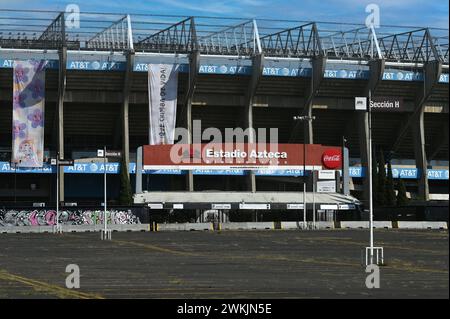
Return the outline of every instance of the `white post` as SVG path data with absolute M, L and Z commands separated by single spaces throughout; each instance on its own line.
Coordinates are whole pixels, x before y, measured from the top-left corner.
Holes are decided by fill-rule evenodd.
M 316 229 L 316 218 L 315 201 L 315 171 L 313 167 L 312 172 L 312 180 L 313 184 L 312 193 L 312 203 L 313 221 L 313 229 Z
M 107 236 L 107 214 L 106 216 L 107 210 L 107 203 L 106 205 L 107 197 L 107 192 L 106 173 L 106 146 L 104 146 L 104 154 L 103 152 L 104 158 L 104 235 L 106 240 Z
M 306 189 L 305 174 L 305 170 L 304 168 L 303 175 L 304 182 L 303 185 L 303 228 L 305 229 L 307 228 L 306 215 L 307 214 L 306 209 Z
M 56 232 L 59 232 L 59 152 L 57 152 L 56 163 Z
M 369 154 L 368 165 L 369 187 L 369 217 L 370 239 L 370 264 L 373 264 L 373 260 L 374 254 L 373 249 L 374 245 L 373 232 L 373 195 L 372 178 L 373 180 L 372 171 L 372 148 L 371 115 L 370 103 L 371 99 L 371 92 L 369 89 L 369 99 L 367 107 L 368 107 L 368 120 Z

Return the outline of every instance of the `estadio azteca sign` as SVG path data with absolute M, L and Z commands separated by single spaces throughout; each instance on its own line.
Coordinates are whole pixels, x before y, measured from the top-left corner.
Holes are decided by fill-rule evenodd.
M 320 145 L 316 144 L 306 145 L 306 165 L 304 162 L 303 144 L 233 144 L 229 143 L 219 144 L 209 144 L 199 144 L 147 145 L 143 147 L 143 162 L 145 170 L 166 169 L 231 169 L 235 168 L 252 170 L 253 169 L 275 169 L 279 168 L 288 169 L 303 169 L 304 163 L 307 169 L 321 169 L 324 167 L 323 158 L 323 154 L 337 154 L 341 158 L 341 153 L 340 148 Z M 327 159 L 326 164 L 333 160 L 333 158 Z

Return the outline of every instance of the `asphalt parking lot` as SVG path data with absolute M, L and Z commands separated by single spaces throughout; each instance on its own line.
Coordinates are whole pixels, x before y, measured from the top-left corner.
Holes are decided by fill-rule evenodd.
M 384 246 L 386 266 L 381 267 L 381 288 L 368 290 L 365 285 L 366 274 L 361 264 L 361 249 L 368 244 L 368 230 L 325 230 L 321 231 L 233 231 L 211 232 L 141 232 L 113 233 L 112 241 L 101 241 L 99 233 L 31 234 L 0 234 L 0 298 L 449 298 L 449 253 L 448 231 L 376 230 L 375 235 L 376 245 Z M 81 277 L 79 289 L 67 289 L 65 285 L 67 264 L 79 265 Z

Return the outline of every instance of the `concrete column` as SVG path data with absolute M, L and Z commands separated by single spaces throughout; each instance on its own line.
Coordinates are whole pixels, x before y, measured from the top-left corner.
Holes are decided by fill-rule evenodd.
M 126 57 L 126 67 L 124 79 L 123 94 L 121 113 L 122 139 L 122 152 L 125 165 L 127 169 L 128 180 L 129 178 L 129 166 L 130 162 L 129 147 L 129 98 L 132 79 L 134 60 L 134 51 L 128 51 Z
M 322 82 L 324 75 L 326 63 L 326 57 L 320 55 L 313 58 L 312 63 L 312 74 L 309 92 L 304 108 L 304 115 L 311 117 L 313 114 L 313 101 L 319 90 L 321 82 Z M 313 144 L 313 121 L 307 121 L 306 124 L 305 138 L 304 141 L 308 144 Z
M 181 113 L 185 115 L 184 116 L 183 121 L 185 122 L 186 128 L 188 132 L 188 143 L 192 145 L 192 103 L 195 91 L 198 74 L 200 63 L 200 55 L 199 51 L 195 50 L 190 54 L 189 63 L 189 75 L 188 86 L 185 97 L 183 105 L 184 105 L 184 112 Z M 194 177 L 191 170 L 189 170 L 186 176 L 186 187 L 188 191 L 194 191 Z
M 326 63 L 326 59 L 323 55 L 319 55 L 312 58 L 312 71 L 309 89 L 306 96 L 302 111 L 302 115 L 311 117 L 313 113 L 313 103 L 314 99 L 318 92 L 322 81 L 324 76 L 325 69 Z M 306 121 L 306 123 L 302 123 L 297 121 L 294 126 L 293 130 L 291 134 L 290 141 L 293 141 L 297 135 L 299 131 L 299 125 L 304 125 L 304 137 L 303 142 L 307 144 L 313 144 L 313 125 L 312 121 Z
M 59 63 L 58 86 L 57 118 L 58 119 L 57 124 L 57 152 L 59 152 L 59 157 L 64 159 L 64 100 L 66 85 L 66 73 L 67 51 L 67 47 L 63 46 L 59 51 Z M 59 167 L 59 199 L 61 203 L 65 200 L 64 183 L 64 167 Z
M 426 141 L 425 140 L 424 113 L 425 105 L 431 95 L 433 89 L 438 83 L 442 70 L 442 63 L 438 61 L 435 61 L 425 64 L 423 70 L 424 76 L 423 91 L 419 96 L 417 102 L 417 113 L 412 116 L 412 129 L 414 144 L 414 150 L 416 166 L 419 171 L 418 188 L 418 196 L 427 201 L 429 200 L 429 187 L 427 171 L 428 163 L 425 148 Z
M 441 130 L 442 138 L 438 140 L 432 141 L 432 145 L 430 149 L 430 154 L 428 158 L 429 161 L 433 160 L 436 156 L 441 150 L 443 148 L 447 145 L 449 144 L 449 123 L 445 122 L 441 128 Z
M 244 120 L 245 119 L 244 127 L 249 129 L 248 142 L 250 144 L 257 143 L 256 138 L 254 134 L 253 115 L 253 103 L 254 97 L 256 93 L 257 88 L 262 76 L 264 61 L 264 54 L 258 54 L 253 57 L 252 72 L 247 91 L 245 98 Z M 252 192 L 256 192 L 256 178 L 254 172 L 250 170 L 246 176 L 246 180 L 247 190 Z
M 360 152 L 361 166 L 365 168 L 365 174 L 363 178 L 363 197 L 362 201 L 368 208 L 369 200 L 369 178 L 372 173 L 372 168 L 368 167 L 369 149 L 369 132 L 368 128 L 369 120 L 368 112 L 357 111 L 358 123 Z M 377 88 L 382 79 L 384 71 L 385 65 L 384 59 L 377 59 L 369 62 L 370 77 L 367 86 L 366 86 L 363 94 L 368 98 L 368 108 L 369 106 L 369 95 L 374 96 Z
M 418 170 L 418 195 L 424 200 L 429 200 L 429 189 L 427 173 L 427 161 L 425 147 L 424 117 L 423 109 L 416 117 L 415 115 L 414 121 L 411 127 L 412 129 L 416 166 Z
M 429 200 L 429 190 L 427 172 L 427 159 L 425 149 L 425 138 L 423 118 L 424 108 L 432 93 L 433 89 L 438 83 L 442 70 L 442 61 L 431 61 L 424 64 L 423 68 L 424 82 L 416 97 L 415 108 L 413 114 L 409 116 L 408 121 L 397 137 L 392 147 L 392 151 L 396 151 L 407 134 L 409 129 L 412 130 L 414 142 L 414 149 L 416 165 L 419 171 L 418 190 L 418 196 L 425 200 Z

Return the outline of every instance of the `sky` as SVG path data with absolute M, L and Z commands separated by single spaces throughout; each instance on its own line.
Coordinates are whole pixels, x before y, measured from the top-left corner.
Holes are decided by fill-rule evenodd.
M 283 19 L 309 21 L 329 21 L 359 23 L 364 23 L 367 14 L 365 10 L 367 4 L 373 3 L 378 5 L 380 9 L 380 25 L 398 25 L 436 27 L 448 29 L 449 19 L 449 2 L 444 0 L 316 0 L 291 0 L 285 1 L 263 0 L 157 0 L 150 1 L 140 0 L 116 0 L 112 1 L 98 0 L 81 1 L 49 0 L 0 0 L 0 9 L 28 9 L 55 10 L 64 11 L 67 4 L 77 4 L 81 11 L 154 14 L 164 14 L 188 16 L 208 16 L 258 18 Z

